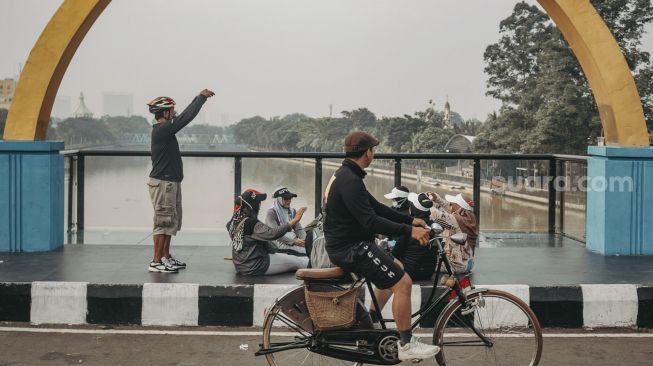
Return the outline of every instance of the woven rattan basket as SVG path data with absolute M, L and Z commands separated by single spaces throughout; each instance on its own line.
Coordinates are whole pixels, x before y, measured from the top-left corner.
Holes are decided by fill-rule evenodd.
M 350 290 L 323 292 L 311 291 L 305 288 L 305 296 L 308 309 L 315 328 L 322 330 L 333 330 L 350 328 L 355 322 L 356 318 L 356 307 L 360 286 Z

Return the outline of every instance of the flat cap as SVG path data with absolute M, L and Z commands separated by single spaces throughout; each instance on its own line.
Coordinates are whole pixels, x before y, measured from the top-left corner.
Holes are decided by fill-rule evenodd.
M 361 131 L 355 131 L 346 136 L 344 145 L 344 149 L 346 153 L 353 152 L 360 152 L 376 146 L 380 143 L 376 138 L 365 132 Z

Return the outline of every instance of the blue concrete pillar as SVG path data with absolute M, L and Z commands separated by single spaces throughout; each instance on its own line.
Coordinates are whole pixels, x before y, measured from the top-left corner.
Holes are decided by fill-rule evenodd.
M 23 252 L 50 251 L 62 246 L 64 239 L 64 159 L 59 153 L 64 147 L 63 142 L 47 141 L 0 141 L 0 252 Z
M 588 151 L 590 158 L 588 162 L 586 236 L 586 245 L 589 250 L 605 255 L 653 255 L 653 148 L 634 148 L 589 146 Z

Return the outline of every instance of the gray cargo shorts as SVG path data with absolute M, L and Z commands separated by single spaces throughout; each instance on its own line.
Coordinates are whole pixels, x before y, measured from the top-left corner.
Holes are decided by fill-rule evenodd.
M 151 200 L 154 208 L 153 231 L 153 235 L 163 234 L 166 235 L 175 235 L 181 229 L 182 221 L 182 204 L 181 187 L 179 182 L 166 181 L 153 178 L 149 178 L 147 183 Z

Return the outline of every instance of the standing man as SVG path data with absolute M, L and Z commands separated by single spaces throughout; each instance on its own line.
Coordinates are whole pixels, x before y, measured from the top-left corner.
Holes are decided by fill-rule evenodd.
M 423 359 L 432 357 L 439 352 L 439 346 L 423 344 L 412 336 L 411 321 L 411 295 L 412 281 L 399 264 L 385 251 L 375 244 L 374 238 L 375 234 L 381 234 L 391 237 L 406 235 L 418 240 L 421 245 L 427 245 L 430 231 L 425 228 L 425 222 L 397 212 L 377 201 L 367 190 L 363 181 L 366 174 L 365 170 L 374 160 L 374 147 L 378 145 L 379 141 L 367 133 L 358 131 L 349 134 L 345 139 L 345 147 L 346 159 L 332 177 L 325 190 L 325 220 L 324 225 L 327 254 L 334 264 L 369 280 L 379 289 L 390 289 L 394 295 L 392 307 L 393 314 L 400 336 L 398 344 L 398 355 L 400 360 Z
M 185 263 L 171 256 L 169 248 L 172 237 L 181 229 L 182 216 L 181 182 L 183 178 L 183 166 L 178 142 L 175 135 L 196 117 L 207 98 L 212 97 L 215 93 L 205 88 L 193 100 L 184 111 L 177 116 L 174 99 L 167 97 L 158 97 L 148 103 L 149 111 L 154 114 L 155 121 L 153 126 L 151 138 L 151 151 L 152 169 L 148 180 L 149 191 L 154 210 L 154 227 L 153 231 L 154 249 L 154 257 L 148 268 L 150 272 L 175 273 L 180 269 L 187 268 Z

